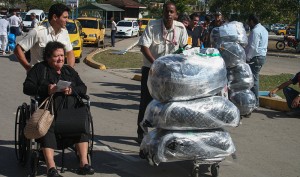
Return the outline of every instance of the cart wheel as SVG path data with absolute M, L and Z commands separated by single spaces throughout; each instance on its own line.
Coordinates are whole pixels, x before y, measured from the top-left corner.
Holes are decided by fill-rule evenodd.
M 212 177 L 218 177 L 219 173 L 219 165 L 217 164 L 213 164 L 211 167 L 211 171 Z
M 194 167 L 192 171 L 192 172 L 191 176 L 194 177 L 199 177 L 199 167 Z
M 276 48 L 279 50 L 284 50 L 285 46 L 285 43 L 282 41 L 278 41 L 276 44 Z

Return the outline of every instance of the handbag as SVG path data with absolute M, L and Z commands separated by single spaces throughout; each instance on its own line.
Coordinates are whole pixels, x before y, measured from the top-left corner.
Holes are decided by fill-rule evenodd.
M 84 104 L 80 96 L 77 93 L 77 98 L 79 102 L 79 106 L 69 108 L 63 107 L 56 112 L 55 127 L 55 133 L 61 137 L 80 136 L 78 135 L 85 134 L 89 134 L 90 132 L 89 120 L 90 116 L 90 112 L 87 105 Z
M 53 105 L 53 93 L 52 95 L 45 99 L 38 108 L 38 109 L 34 111 L 30 118 L 27 122 L 24 129 L 24 134 L 27 139 L 37 139 L 43 137 L 48 131 L 52 123 L 54 118 Z M 49 107 L 51 106 L 51 111 L 49 111 Z

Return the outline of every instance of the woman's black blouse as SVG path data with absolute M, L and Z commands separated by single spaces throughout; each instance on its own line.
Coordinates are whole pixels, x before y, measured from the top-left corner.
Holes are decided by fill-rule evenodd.
M 85 95 L 87 90 L 87 86 L 83 83 L 78 74 L 73 68 L 67 65 L 64 65 L 61 70 L 61 74 L 58 74 L 54 69 L 50 67 L 46 61 L 44 61 L 34 65 L 34 66 L 28 73 L 24 83 L 23 84 L 23 93 L 30 96 L 38 96 L 43 100 L 49 96 L 48 91 L 48 85 L 51 84 L 55 84 L 60 80 L 68 81 L 71 82 L 72 93 L 74 94 L 77 93 L 81 96 Z M 54 95 L 63 95 L 63 93 L 57 93 Z

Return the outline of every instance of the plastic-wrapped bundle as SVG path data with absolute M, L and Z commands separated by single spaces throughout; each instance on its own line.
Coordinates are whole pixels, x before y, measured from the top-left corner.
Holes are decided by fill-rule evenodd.
M 203 129 L 218 128 L 226 126 L 236 127 L 239 124 L 240 116 L 238 108 L 231 102 L 227 99 L 223 97 L 219 96 L 214 96 L 210 97 L 203 98 L 187 101 L 162 103 L 156 100 L 154 100 L 148 104 L 144 117 L 144 125 L 149 126 L 165 129 L 172 130 L 182 130 Z
M 250 90 L 241 90 L 243 91 L 239 91 L 230 93 L 230 100 L 237 106 L 240 111 L 241 116 L 242 115 L 245 115 L 251 113 L 254 109 L 256 105 L 256 99 L 254 93 Z
M 161 162 L 167 162 L 187 160 L 202 159 L 209 159 L 220 158 L 228 156 L 235 152 L 235 147 L 233 143 L 229 133 L 221 129 L 212 131 L 171 131 L 160 129 L 155 129 L 145 136 L 141 144 L 140 148 L 140 152 L 157 165 Z
M 231 91 L 237 91 L 249 89 L 253 87 L 254 83 L 253 75 L 250 66 L 246 63 L 241 63 L 236 66 L 237 67 L 229 68 L 227 69 L 228 87 Z
M 244 48 L 242 46 L 235 42 L 225 42 L 221 44 L 220 49 L 220 53 L 225 62 L 225 64 L 227 68 L 231 68 L 234 67 L 240 63 L 245 62 L 246 62 L 246 56 Z
M 214 47 L 219 48 L 222 43 L 227 42 L 236 42 L 243 46 L 245 46 L 248 44 L 248 40 L 246 32 L 244 27 L 242 23 L 241 22 L 233 21 L 232 22 L 226 23 L 219 27 L 217 27 L 213 28 L 210 36 L 210 40 L 212 43 Z
M 227 79 L 226 75 L 227 73 L 223 59 L 219 56 L 215 56 L 211 57 L 204 54 L 201 56 L 195 55 L 191 56 L 187 56 L 175 54 L 176 55 L 169 55 L 159 58 L 153 63 L 149 72 L 148 83 L 147 83 L 149 91 L 153 98 L 162 102 L 172 101 L 187 100 L 203 97 L 211 96 L 216 94 L 221 91 L 223 87 L 227 84 Z

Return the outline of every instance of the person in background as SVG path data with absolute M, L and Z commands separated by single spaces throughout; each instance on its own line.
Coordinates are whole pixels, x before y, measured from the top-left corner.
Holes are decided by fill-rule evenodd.
M 292 84 L 294 85 L 298 83 L 298 84 L 300 88 L 300 72 L 298 72 L 294 77 L 287 81 L 283 83 L 282 83 L 278 86 L 270 91 L 269 96 L 271 97 L 278 91 L 282 89 L 283 89 L 283 92 L 286 98 L 287 104 L 291 111 L 287 113 L 287 115 L 292 116 L 300 117 L 300 92 L 288 86 Z
M 218 27 L 219 27 L 224 24 L 224 19 L 223 21 L 222 13 L 218 11 L 214 13 L 214 20 L 212 20 L 210 24 L 208 30 L 209 28 L 209 37 L 210 35 L 210 34 L 213 28 Z M 207 41 L 208 47 L 212 47 L 212 44 L 210 42 L 210 38 L 208 38 L 208 43 Z
M 22 32 L 23 26 L 23 20 L 21 16 L 20 17 L 20 12 L 17 12 L 16 16 L 20 19 L 20 24 L 19 28 L 20 36 L 22 34 L 23 36 L 23 30 Z
M 185 46 L 187 42 L 188 35 L 186 30 L 183 24 L 173 19 L 178 18 L 177 13 L 176 5 L 172 2 L 168 1 L 163 6 L 163 12 L 162 19 L 152 20 L 147 26 L 139 41 L 138 45 L 141 47 L 141 51 L 143 55 L 143 62 L 141 84 L 141 96 L 137 123 L 138 127 L 137 132 L 138 136 L 136 142 L 141 143 L 144 135 L 144 131 L 140 124 L 144 117 L 144 114 L 147 106 L 152 99 L 147 86 L 148 74 L 151 66 L 154 61 L 158 58 L 165 55 L 170 54 L 176 51 L 181 47 Z
M 111 17 L 111 43 L 112 47 L 115 47 L 115 36 L 117 28 L 116 24 L 114 20 L 114 17 Z
M 189 15 L 184 13 L 184 14 L 179 15 L 179 18 L 178 18 L 180 22 L 184 25 L 186 29 L 188 28 L 191 22 L 191 20 L 189 16 Z M 187 44 L 191 46 L 190 47 L 192 46 L 192 37 L 190 36 L 188 36 Z
M 202 41 L 205 48 L 209 47 L 209 43 L 210 37 L 209 29 L 211 21 L 211 19 L 209 15 L 206 15 L 205 18 L 205 20 L 203 24 L 202 25 L 203 30 L 202 35 Z
M 9 27 L 9 23 L 6 19 L 2 18 L 4 19 L 0 19 L 0 41 L 2 53 L 2 55 L 6 55 L 6 53 L 5 53 L 8 41 L 8 35 L 9 29 L 10 25 Z
M 36 17 L 36 14 L 35 13 L 31 13 L 31 17 L 30 15 L 32 21 L 31 26 L 33 28 L 37 27 L 39 22 Z
M 14 34 L 15 36 L 19 36 L 20 34 L 20 28 L 21 22 L 20 18 L 15 15 L 17 14 L 16 11 L 13 11 L 12 16 L 9 18 L 8 19 L 10 26 L 10 33 Z
M 43 25 L 29 31 L 29 33 L 20 41 L 18 43 L 14 51 L 14 53 L 19 61 L 26 71 L 30 70 L 34 64 L 38 63 L 42 59 L 43 53 L 44 48 L 49 41 L 58 41 L 64 44 L 66 48 L 67 56 L 67 64 L 74 67 L 75 63 L 75 58 L 73 50 L 68 33 L 66 29 L 66 25 L 68 20 L 70 9 L 66 5 L 59 3 L 52 5 L 49 10 L 48 20 L 50 20 Z M 30 51 L 30 63 L 27 59 L 24 52 Z
M 248 24 L 251 30 L 248 40 L 248 44 L 245 49 L 246 55 L 246 59 L 251 69 L 253 75 L 254 81 L 254 85 L 251 89 L 251 91 L 255 94 L 256 98 L 256 108 L 259 107 L 259 73 L 266 60 L 267 49 L 268 43 L 268 32 L 259 22 L 259 21 L 258 17 L 254 15 L 250 15 L 248 18 Z
M 188 25 L 187 30 L 188 36 L 192 38 L 192 47 L 201 47 L 202 33 L 203 29 L 202 26 L 198 26 L 199 20 L 199 15 L 196 13 L 194 13 L 190 15 L 190 17 L 191 21 L 189 27 Z

